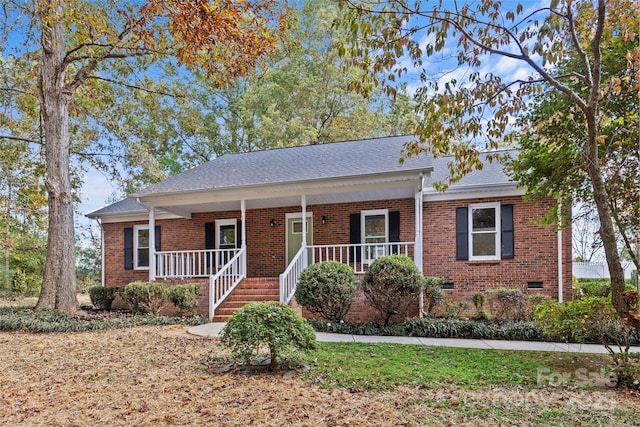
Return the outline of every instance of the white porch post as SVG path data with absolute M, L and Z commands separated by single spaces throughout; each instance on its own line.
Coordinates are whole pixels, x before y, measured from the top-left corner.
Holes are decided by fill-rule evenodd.
M 241 248 L 245 251 L 245 255 L 242 259 L 242 272 L 245 276 L 247 271 L 246 264 L 246 204 L 245 200 L 241 200 L 241 237 L 242 235 L 241 242 Z
M 152 206 L 150 206 L 149 211 L 149 281 L 152 282 L 155 280 L 156 268 L 156 262 L 155 239 L 155 208 Z
M 306 268 L 308 265 L 308 254 L 306 250 L 307 244 L 307 233 L 306 210 L 306 195 L 302 195 L 301 199 L 302 211 L 302 241 L 301 245 L 305 249 L 303 253 L 303 268 Z

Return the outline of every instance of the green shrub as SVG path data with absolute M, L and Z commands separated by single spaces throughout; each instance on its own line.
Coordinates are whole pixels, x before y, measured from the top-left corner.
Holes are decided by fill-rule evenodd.
M 198 301 L 200 296 L 201 285 L 197 283 L 193 283 L 191 284 L 186 284 L 170 286 L 167 295 L 168 300 L 172 302 L 179 310 L 179 313 L 183 315 L 192 315 L 196 313 Z
M 469 304 L 465 302 L 459 301 L 446 301 L 445 306 L 444 318 L 454 319 L 458 319 L 462 317 L 463 313 L 469 309 Z
M 168 288 L 165 284 L 153 282 L 132 282 L 124 287 L 124 297 L 133 312 L 143 314 L 149 313 L 157 315 L 165 301 L 167 300 Z
M 426 305 L 426 314 L 430 315 L 432 310 L 435 306 L 440 304 L 444 301 L 445 297 L 444 293 L 441 288 L 441 286 L 444 282 L 444 279 L 439 277 L 425 277 L 425 285 L 424 292 Z
M 531 320 L 532 311 L 528 309 L 526 293 L 518 289 L 509 289 L 501 288 L 499 289 L 492 289 L 487 291 L 486 295 L 492 319 L 498 321 L 522 321 Z
M 360 284 L 366 299 L 380 314 L 385 325 L 389 324 L 390 318 L 395 315 L 406 317 L 409 306 L 416 303 L 418 295 L 425 287 L 426 280 L 410 258 L 405 255 L 391 255 L 378 258 L 370 265 Z
M 113 302 L 116 296 L 116 288 L 109 288 L 101 286 L 97 286 L 89 288 L 89 294 L 91 302 L 94 307 L 99 310 L 110 310 Z
M 542 329 L 547 338 L 554 340 L 578 342 L 595 341 L 600 342 L 603 336 L 611 333 L 615 334 L 617 316 L 608 298 L 602 297 L 585 297 L 581 299 L 559 303 L 553 300 L 549 300 L 542 303 L 535 309 L 534 317 L 536 322 Z
M 265 302 L 248 304 L 233 314 L 222 331 L 221 342 L 230 349 L 233 357 L 249 364 L 252 357 L 262 355 L 266 350 L 270 358 L 270 365 L 272 369 L 276 367 L 279 359 L 283 357 L 293 358 L 297 357 L 297 352 L 315 348 L 316 342 L 314 330 L 306 320 L 298 315 L 287 305 L 277 302 Z
M 574 299 L 579 299 L 587 297 L 609 297 L 611 290 L 611 285 L 610 280 L 588 279 L 579 279 L 573 283 L 573 295 Z
M 163 316 L 147 315 L 142 316 L 128 314 L 114 319 L 104 320 L 94 320 L 88 321 L 54 310 L 33 310 L 33 308 L 19 307 L 0 307 L 0 331 L 25 331 L 35 333 L 70 332 L 80 332 L 141 326 L 162 325 L 198 325 L 208 322 L 207 317 L 193 317 L 179 318 Z
M 472 300 L 476 310 L 475 319 L 480 320 L 484 320 L 488 319 L 488 315 L 484 307 L 486 299 L 484 292 L 477 292 L 472 295 Z
M 336 261 L 329 261 L 311 265 L 301 272 L 295 294 L 296 301 L 312 313 L 317 314 L 326 320 L 337 321 L 342 320 L 350 308 L 355 288 L 354 272 L 350 266 Z

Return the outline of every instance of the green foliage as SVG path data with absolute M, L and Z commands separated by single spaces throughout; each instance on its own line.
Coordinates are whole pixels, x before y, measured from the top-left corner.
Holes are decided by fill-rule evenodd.
M 125 299 L 134 313 L 147 314 L 145 313 L 158 314 L 162 306 L 167 299 L 169 289 L 167 285 L 155 282 L 141 282 L 133 282 L 125 286 L 123 295 Z
M 101 310 L 110 310 L 113 302 L 116 296 L 117 288 L 109 287 L 95 286 L 89 289 L 89 294 L 92 304 L 96 309 Z
M 295 294 L 296 301 L 312 313 L 319 314 L 322 318 L 333 321 L 342 320 L 350 308 L 355 288 L 354 270 L 348 265 L 335 261 L 329 261 L 311 265 L 301 272 Z
M 425 282 L 424 294 L 425 298 L 426 314 L 430 315 L 433 308 L 443 302 L 445 298 L 444 292 L 442 291 L 441 286 L 444 282 L 444 279 L 439 277 L 425 277 L 426 281 Z
M 196 311 L 201 289 L 201 285 L 197 283 L 185 284 L 171 286 L 168 291 L 167 298 L 170 301 L 178 308 L 180 314 L 194 315 Z
M 1 307 L 0 312 L 0 330 L 7 331 L 23 331 L 35 333 L 68 332 L 84 332 L 107 329 L 116 329 L 140 326 L 155 326 L 182 324 L 187 325 L 199 325 L 207 322 L 206 317 L 173 317 L 149 315 L 130 315 L 108 320 L 96 320 L 88 321 L 80 319 L 69 314 L 54 310 L 40 310 L 36 311 L 31 308 L 19 307 Z
M 522 290 L 516 289 L 509 289 L 501 288 L 499 289 L 491 289 L 486 292 L 491 318 L 496 321 L 523 321 L 532 320 L 533 310 L 529 303 L 529 298 Z
M 388 325 L 391 317 L 395 315 L 405 317 L 411 304 L 416 304 L 419 293 L 424 289 L 426 280 L 410 258 L 405 255 L 391 255 L 378 258 L 370 265 L 360 284 L 366 299 L 380 314 L 384 324 Z
M 233 357 L 249 364 L 252 357 L 262 355 L 265 349 L 270 358 L 270 367 L 275 368 L 280 358 L 287 357 L 291 359 L 297 357 L 297 352 L 315 348 L 316 342 L 314 330 L 306 320 L 298 315 L 287 305 L 277 302 L 265 302 L 248 304 L 233 314 L 222 331 L 221 342 L 230 349 Z
M 472 295 L 472 299 L 474 306 L 476 310 L 475 319 L 480 320 L 484 320 L 488 319 L 488 315 L 484 307 L 486 299 L 484 292 L 477 292 Z
M 533 322 L 488 323 L 469 320 L 429 318 L 418 319 L 408 318 L 401 324 L 384 325 L 361 324 L 354 324 L 346 322 L 336 323 L 316 321 L 311 321 L 313 328 L 320 332 L 330 332 L 343 334 L 364 335 L 402 336 L 410 336 L 432 338 L 453 338 L 510 340 L 540 341 L 544 339 L 542 330 Z
M 445 301 L 445 308 L 444 317 L 451 319 L 458 319 L 462 317 L 465 312 L 469 309 L 469 304 L 463 301 Z
M 611 284 L 610 280 L 604 280 L 590 279 L 586 280 L 578 279 L 573 285 L 573 295 L 574 299 L 580 299 L 586 297 L 609 297 L 611 290 Z
M 553 300 L 546 301 L 536 307 L 534 315 L 536 324 L 543 330 L 546 337 L 552 340 L 569 341 L 574 342 L 595 341 L 599 342 L 604 332 L 603 328 L 611 327 L 615 329 L 617 317 L 609 300 L 604 297 L 585 297 L 581 299 L 559 303 Z M 596 329 L 601 329 L 599 334 Z

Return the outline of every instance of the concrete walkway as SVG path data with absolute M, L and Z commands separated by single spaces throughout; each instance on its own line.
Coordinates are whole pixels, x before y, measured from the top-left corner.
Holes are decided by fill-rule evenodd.
M 322 342 L 349 342 L 372 343 L 390 343 L 435 346 L 465 348 L 507 350 L 542 351 L 561 352 L 606 354 L 607 350 L 600 344 L 584 344 L 524 341 L 440 338 L 405 337 L 401 336 L 373 336 L 325 333 L 316 333 L 317 341 Z M 188 332 L 194 335 L 206 337 L 219 337 L 225 323 L 210 323 L 189 328 Z M 640 347 L 636 346 L 629 351 L 640 354 Z

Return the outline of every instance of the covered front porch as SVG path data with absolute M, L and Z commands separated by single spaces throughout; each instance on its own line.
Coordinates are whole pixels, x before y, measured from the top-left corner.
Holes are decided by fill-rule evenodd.
M 262 191 L 237 191 L 227 194 L 175 194 L 138 197 L 137 202 L 148 211 L 148 231 L 162 226 L 162 248 L 158 250 L 157 233 L 148 233 L 148 273 L 150 281 L 197 279 L 208 282 L 208 316 L 213 319 L 215 311 L 245 278 L 278 277 L 279 301 L 289 303 L 294 295 L 299 275 L 308 265 L 329 260 L 346 263 L 359 275 L 364 273 L 372 261 L 381 256 L 392 254 L 403 254 L 412 258 L 418 267 L 422 270 L 422 190 L 424 175 L 415 173 L 363 181 L 320 186 L 310 182 L 303 188 L 270 186 Z M 202 242 L 203 249 L 193 249 L 195 240 Z M 201 230 L 200 235 L 195 235 L 194 230 Z

